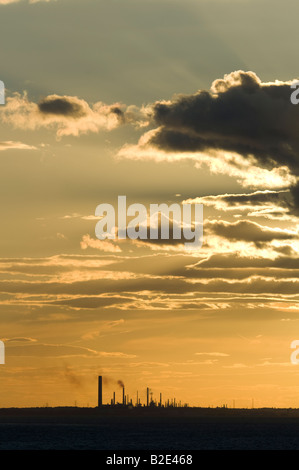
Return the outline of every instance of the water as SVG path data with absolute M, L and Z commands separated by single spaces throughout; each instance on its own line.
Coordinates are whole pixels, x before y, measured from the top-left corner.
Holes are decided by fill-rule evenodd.
M 33 419 L 15 420 L 7 418 L 5 422 L 0 422 L 0 450 L 21 450 L 25 449 L 42 450 L 67 449 L 100 450 L 223 450 L 254 450 L 259 449 L 276 450 L 299 450 L 299 419 L 275 419 L 263 421 L 254 419 L 246 420 L 218 419 L 206 419 L 202 420 L 192 419 L 132 419 L 114 418 L 110 420 L 105 419 L 98 422 L 92 418 L 63 422 L 63 419 Z

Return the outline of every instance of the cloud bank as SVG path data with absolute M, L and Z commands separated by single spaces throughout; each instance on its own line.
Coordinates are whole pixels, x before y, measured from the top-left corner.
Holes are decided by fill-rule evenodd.
M 299 136 L 298 132 L 299 120 L 299 107 L 292 104 L 290 98 L 292 92 L 290 85 L 297 80 L 264 82 L 253 72 L 238 70 L 212 82 L 210 91 L 200 90 L 190 95 L 177 95 L 168 101 L 158 101 L 152 105 L 152 124 L 154 128 L 145 133 L 140 139 L 137 145 L 124 145 L 118 155 L 125 158 L 165 160 L 174 162 L 184 159 L 192 160 L 198 168 L 205 164 L 215 173 L 225 173 L 237 178 L 243 186 L 257 188 L 283 188 L 292 187 L 292 194 L 298 206 L 299 199 L 297 181 L 299 174 Z
M 90 106 L 86 101 L 75 96 L 60 96 L 56 94 L 50 95 L 42 99 L 39 103 L 35 103 L 29 100 L 26 91 L 24 94 L 16 93 L 6 99 L 6 106 L 0 109 L 0 119 L 3 123 L 11 125 L 17 129 L 28 130 L 37 130 L 41 128 L 54 129 L 58 137 L 69 136 L 78 136 L 89 133 L 97 133 L 104 130 L 109 131 L 118 127 L 123 124 L 132 123 L 137 126 L 142 126 L 148 121 L 146 110 L 138 109 L 134 106 L 128 106 L 118 103 L 108 105 L 99 101 Z

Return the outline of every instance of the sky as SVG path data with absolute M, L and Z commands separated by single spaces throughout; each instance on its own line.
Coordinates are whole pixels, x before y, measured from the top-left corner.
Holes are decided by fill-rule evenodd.
M 122 380 L 130 397 L 146 401 L 146 386 L 157 400 L 159 395 L 195 406 L 216 406 L 257 407 L 299 407 L 299 365 L 291 364 L 291 343 L 299 337 L 299 234 L 299 106 L 291 104 L 291 84 L 298 79 L 297 47 L 299 6 L 296 0 L 55 0 L 44 1 L 0 0 L 1 79 L 5 84 L 6 104 L 0 107 L 0 192 L 1 196 L 0 279 L 0 337 L 5 345 L 6 361 L 0 368 L 0 407 L 45 406 L 97 406 L 97 375 L 104 376 L 103 401 L 109 403 L 114 391 L 119 402 L 123 393 L 117 382 Z M 203 204 L 203 246 L 190 251 L 178 240 L 99 240 L 95 233 L 97 205 L 107 203 L 116 208 L 119 195 L 126 195 L 128 204 Z

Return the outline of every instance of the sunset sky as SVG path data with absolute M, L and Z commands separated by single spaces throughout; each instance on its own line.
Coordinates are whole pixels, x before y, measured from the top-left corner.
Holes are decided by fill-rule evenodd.
M 0 182 L 1 202 L 0 273 L 0 336 L 6 347 L 6 363 L 0 366 L 0 407 L 77 405 L 97 405 L 97 375 L 104 376 L 103 401 L 109 403 L 114 390 L 121 401 L 120 379 L 125 383 L 127 393 L 135 399 L 137 390 L 144 403 L 148 386 L 155 397 L 172 398 L 197 406 L 227 406 L 255 407 L 299 407 L 299 366 L 291 363 L 291 341 L 299 339 L 299 107 L 290 103 L 291 83 L 299 78 L 297 50 L 299 3 L 295 0 L 0 0 L 0 78 L 6 85 L 6 104 L 0 107 Z M 111 203 L 117 211 L 117 196 L 126 194 L 128 203 L 204 204 L 204 244 L 199 250 L 188 250 L 176 240 L 97 240 L 95 209 L 101 203 Z

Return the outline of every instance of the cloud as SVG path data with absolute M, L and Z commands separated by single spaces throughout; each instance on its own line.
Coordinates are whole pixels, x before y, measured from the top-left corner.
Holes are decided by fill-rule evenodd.
M 291 191 L 289 190 L 272 191 L 274 190 L 261 190 L 250 193 L 228 194 L 211 195 L 200 197 L 185 199 L 182 204 L 195 204 L 199 203 L 204 205 L 204 207 L 211 207 L 217 210 L 235 212 L 244 212 L 250 217 L 256 217 L 282 221 L 282 220 L 291 221 L 297 223 L 298 220 L 288 212 L 293 211 L 293 199 L 291 195 Z
M 10 357 L 19 356 L 27 357 L 30 356 L 53 357 L 68 357 L 72 356 L 83 357 L 97 357 L 99 354 L 99 352 L 88 348 L 59 344 L 39 344 L 37 343 L 35 344 L 15 346 L 8 346 L 9 354 Z
M 118 319 L 120 320 L 104 321 L 99 330 L 91 331 L 82 335 L 82 339 L 85 340 L 92 340 L 97 338 L 108 332 L 110 330 L 118 327 L 124 325 L 125 321 L 124 319 Z
M 105 357 L 132 358 L 137 356 L 132 354 L 128 354 L 118 351 L 98 351 L 88 348 L 79 346 L 75 346 L 60 344 L 32 344 L 34 345 L 18 346 L 8 346 L 9 356 L 14 357 L 22 356 L 23 357 L 31 357 L 35 356 L 42 357 L 56 357 L 60 358 L 67 357 L 95 357 L 93 358 Z
M 159 149 L 152 145 L 150 141 L 152 134 L 158 132 L 155 130 L 149 131 L 141 137 L 138 144 L 134 145 L 125 144 L 117 153 L 117 157 L 136 160 L 144 160 L 149 159 L 158 162 L 168 162 L 172 163 L 187 160 L 194 164 L 195 168 L 199 169 L 206 165 L 212 174 L 226 174 L 237 179 L 238 183 L 245 187 L 254 188 L 267 188 L 276 189 L 288 188 L 292 185 L 296 184 L 297 179 L 286 165 L 272 168 L 261 168 L 253 156 L 244 157 L 234 152 L 211 149 L 204 152 L 172 152 Z
M 0 0 L 0 6 L 5 5 L 7 5 L 15 3 L 23 3 L 26 1 L 24 0 Z M 27 3 L 32 4 L 33 4 L 37 3 L 42 2 L 46 3 L 52 1 L 58 1 L 56 0 L 27 0 Z
M 128 303 L 133 300 L 124 296 L 115 296 L 117 295 L 109 297 L 103 296 L 97 296 L 99 297 L 93 296 L 81 296 L 78 298 L 74 298 L 63 300 L 58 300 L 51 303 L 56 305 L 69 307 L 75 309 L 93 309 L 109 307 L 116 306 L 119 304 L 124 304 Z
M 163 215 L 158 221 L 152 222 L 152 225 L 147 225 L 147 238 L 145 239 L 138 238 L 130 241 L 136 246 L 139 247 L 147 247 L 155 251 L 163 250 L 170 251 L 185 251 L 185 243 L 190 243 L 190 239 L 188 240 L 185 236 L 183 231 L 184 221 L 179 221 L 174 219 L 170 216 Z M 163 220 L 169 228 L 168 234 L 168 238 L 162 238 L 162 224 Z M 157 227 L 157 237 L 155 240 L 151 235 L 151 226 Z M 192 224 L 184 224 L 189 227 L 194 231 L 194 223 Z M 176 230 L 179 238 L 175 238 L 175 229 Z
M 198 312 L 219 311 L 239 305 L 240 311 L 246 306 L 257 309 L 274 308 L 280 310 L 290 303 L 298 308 L 299 263 L 298 253 L 290 247 L 279 249 L 275 247 L 270 250 L 257 249 L 252 241 L 253 249 L 249 250 L 250 242 L 242 242 L 245 247 L 242 252 L 234 250 L 229 241 L 230 251 L 226 253 L 218 245 L 216 249 L 195 256 L 164 253 L 146 255 L 108 254 L 104 252 L 100 255 L 64 255 L 42 258 L 0 259 L 1 281 L 0 286 L 1 293 L 0 302 L 4 309 L 13 308 L 20 308 L 19 318 L 22 319 L 25 311 L 29 322 L 81 321 L 94 318 L 93 312 L 118 312 L 137 311 L 155 311 L 168 310 L 169 312 L 194 310 Z M 96 337 L 103 325 L 104 331 L 100 333 L 107 334 L 108 329 L 121 324 L 118 320 L 95 327 L 96 332 L 91 335 Z M 22 341 L 17 346 L 30 347 L 34 344 L 30 341 Z M 73 350 L 63 351 L 61 355 L 81 354 Z M 52 347 L 46 353 L 51 355 L 56 350 Z M 277 232 L 268 235 L 277 237 Z M 260 237 L 259 227 L 256 236 Z M 31 349 L 26 349 L 26 355 Z
M 243 363 L 234 363 L 233 365 L 227 366 L 223 366 L 224 368 L 233 369 L 243 369 L 248 367 L 248 365 L 246 365 Z
M 82 238 L 80 245 L 83 250 L 86 250 L 87 248 L 91 248 L 106 252 L 109 252 L 118 253 L 122 251 L 119 246 L 114 244 L 112 241 L 95 239 L 91 238 L 89 234 L 85 234 Z
M 0 0 L 0 6 L 2 5 L 6 5 L 14 3 L 17 3 L 21 1 L 22 0 Z
M 287 240 L 298 239 L 298 233 L 296 232 L 285 229 L 266 227 L 247 220 L 242 220 L 232 223 L 225 221 L 220 221 L 217 220 L 213 221 L 207 221 L 205 225 L 205 229 L 216 235 L 230 240 L 252 242 L 258 246 L 263 243 L 270 242 L 274 240 Z
M 9 149 L 18 150 L 36 150 L 37 148 L 37 147 L 25 144 L 21 142 L 13 141 L 4 141 L 0 142 L 0 151 L 11 150 Z
M 75 96 L 62 96 L 55 94 L 47 96 L 38 103 L 30 101 L 26 92 L 22 94 L 16 92 L 6 100 L 6 106 L 0 108 L 0 120 L 4 123 L 9 124 L 19 129 L 30 130 L 36 130 L 41 128 L 54 129 L 58 137 L 67 136 L 71 135 L 76 136 L 92 132 L 97 133 L 103 130 L 112 130 L 124 124 L 131 123 L 137 126 L 141 126 L 147 123 L 148 118 L 146 109 L 142 108 L 138 109 L 133 106 L 128 106 L 118 103 L 108 105 L 99 101 L 90 106 L 86 101 Z
M 3 340 L 6 342 L 36 342 L 37 340 L 37 339 L 26 337 L 17 337 L 13 338 L 7 338 Z
M 104 357 L 110 357 L 127 358 L 135 358 L 138 357 L 134 354 L 128 354 L 121 352 L 103 352 L 103 351 L 99 353 L 99 354 Z
M 298 255 L 295 251 L 292 256 L 280 256 L 275 259 L 260 257 L 251 257 L 241 256 L 235 253 L 219 254 L 212 255 L 207 258 L 202 260 L 191 266 L 192 268 L 205 269 L 220 269 L 227 270 L 227 268 L 240 269 L 245 269 L 252 268 L 256 270 L 263 268 L 267 269 L 272 268 L 276 268 L 286 270 L 299 270 L 299 262 Z M 286 275 L 285 271 L 282 275 Z
M 248 210 L 259 209 L 257 210 L 267 209 L 275 207 L 279 208 L 288 206 L 287 195 L 289 195 L 289 191 L 277 191 L 265 190 L 263 191 L 257 191 L 250 193 L 228 194 L 211 195 L 202 197 L 192 198 L 183 201 L 184 204 L 195 204 L 200 203 L 207 207 L 210 206 L 218 210 Z
M 212 173 L 224 173 L 236 178 L 245 187 L 272 189 L 292 188 L 290 194 L 296 207 L 299 206 L 299 187 L 296 182 L 299 177 L 298 153 L 299 147 L 299 138 L 297 130 L 299 122 L 299 107 L 292 104 L 290 100 L 291 90 L 290 86 L 295 80 L 285 81 L 263 82 L 254 72 L 238 70 L 212 82 L 210 91 L 200 90 L 190 95 L 175 95 L 172 100 L 156 102 L 139 108 L 133 105 L 127 106 L 120 103 L 106 104 L 100 101 L 90 104 L 84 100 L 74 96 L 52 94 L 35 103 L 29 100 L 27 94 L 15 93 L 7 99 L 7 105 L 0 109 L 0 120 L 17 128 L 32 130 L 43 128 L 54 129 L 58 137 L 67 136 L 77 136 L 88 133 L 97 133 L 103 130 L 111 130 L 125 124 L 141 127 L 151 124 L 153 128 L 142 135 L 137 145 L 125 144 L 117 154 L 122 158 L 152 158 L 158 161 L 178 161 L 187 159 L 193 161 L 197 168 L 207 165 Z M 272 218 L 280 216 L 273 211 Z M 270 211 L 266 217 L 271 218 Z
M 197 355 L 202 355 L 218 357 L 228 357 L 229 355 L 229 354 L 217 352 L 198 352 L 194 354 Z
M 210 91 L 201 90 L 191 95 L 176 95 L 172 100 L 155 102 L 152 106 L 152 121 L 155 128 L 144 134 L 140 139 L 138 145 L 125 145 L 119 152 L 119 157 L 134 158 L 153 158 L 157 160 L 178 161 L 182 159 L 191 159 L 199 168 L 203 163 L 209 166 L 212 172 L 225 173 L 238 178 L 244 186 L 270 188 L 280 188 L 294 186 L 299 175 L 299 136 L 298 132 L 299 118 L 299 108 L 290 102 L 291 90 L 290 86 L 295 80 L 286 81 L 264 82 L 253 72 L 239 70 L 213 82 Z
M 151 143 L 155 146 L 164 150 L 185 152 L 202 151 L 212 149 L 220 149 L 235 152 L 244 156 L 253 156 L 261 166 L 273 166 L 273 159 L 277 163 L 295 168 L 298 162 L 297 152 L 299 143 L 297 128 L 299 121 L 299 109 L 290 102 L 290 82 L 263 83 L 254 72 L 235 71 L 219 80 L 215 80 L 212 84 L 210 92 L 201 90 L 193 95 L 180 95 L 170 102 L 157 102 L 153 107 L 153 120 L 159 126 L 158 131 L 151 137 Z
M 75 97 L 61 97 L 57 95 L 51 95 L 41 100 L 38 104 L 38 108 L 41 114 L 46 115 L 59 115 L 69 117 L 77 119 L 87 115 L 88 109 L 87 105 L 84 101 L 79 99 Z

